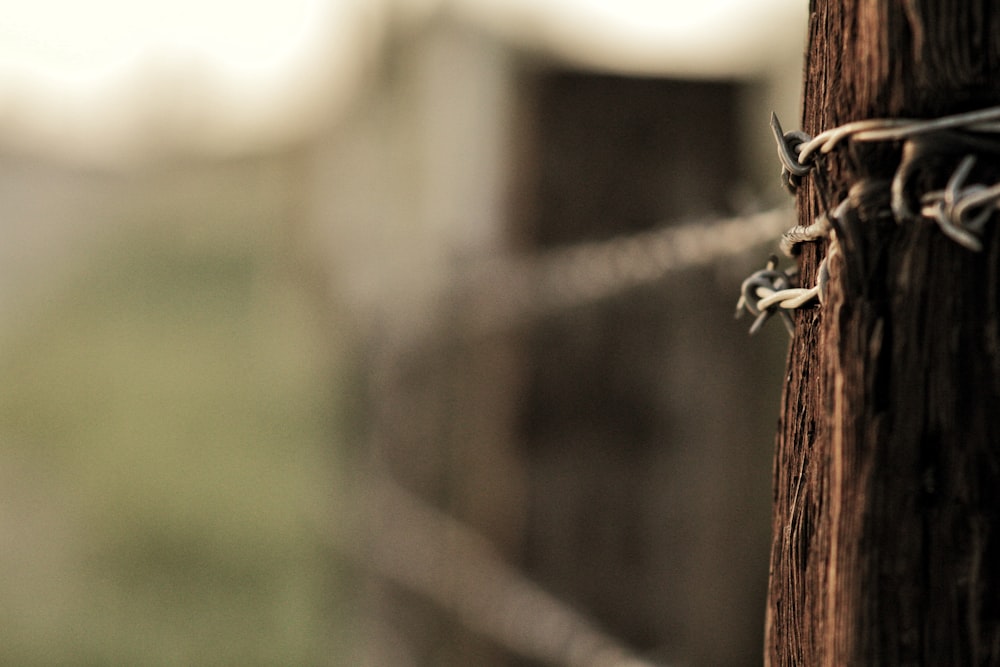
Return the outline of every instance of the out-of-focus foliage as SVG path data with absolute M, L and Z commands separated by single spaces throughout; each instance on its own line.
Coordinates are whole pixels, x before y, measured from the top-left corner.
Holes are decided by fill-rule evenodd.
M 348 580 L 322 546 L 315 519 L 332 513 L 330 487 L 336 433 L 328 349 L 303 296 L 275 256 L 258 244 L 184 241 L 183 236 L 146 233 L 113 244 L 60 293 L 2 341 L 0 361 L 0 663 L 12 665 L 342 665 L 350 629 L 345 613 Z

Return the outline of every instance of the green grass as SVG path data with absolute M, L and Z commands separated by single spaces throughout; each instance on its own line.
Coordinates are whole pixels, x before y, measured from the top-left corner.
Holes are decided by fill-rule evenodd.
M 314 535 L 314 519 L 330 501 L 337 433 L 328 346 L 300 292 L 284 278 L 276 259 L 253 249 L 136 236 L 111 248 L 59 294 L 2 340 L 0 367 L 0 600 L 0 665 L 338 665 L 345 651 L 348 581 Z

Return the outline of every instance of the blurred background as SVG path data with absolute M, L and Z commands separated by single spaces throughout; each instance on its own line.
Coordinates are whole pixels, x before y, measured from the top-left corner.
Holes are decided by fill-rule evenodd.
M 790 0 L 628 0 L 41 0 L 5 4 L 0 32 L 0 575 L 0 663 L 7 665 L 344 665 L 394 666 L 665 665 L 760 665 L 769 543 L 771 455 L 788 337 L 776 323 L 751 340 L 732 314 L 742 277 L 761 266 L 790 218 L 767 125 L 771 109 L 796 127 L 807 8 Z

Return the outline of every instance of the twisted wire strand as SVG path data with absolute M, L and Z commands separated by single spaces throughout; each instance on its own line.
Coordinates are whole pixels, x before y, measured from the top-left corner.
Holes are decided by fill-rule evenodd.
M 792 257 L 796 255 L 798 248 L 801 244 L 822 239 L 828 236 L 832 229 L 828 216 L 824 214 L 819 216 L 812 224 L 805 226 L 797 225 L 784 232 L 779 242 L 779 247 L 785 256 Z
M 526 658 L 561 667 L 665 667 L 661 664 L 643 657 L 603 630 L 597 622 L 551 594 L 504 561 L 488 540 L 465 524 L 431 506 L 383 474 L 364 479 L 364 501 L 356 504 L 371 514 L 366 539 L 342 527 L 329 533 L 335 548 L 385 579 L 420 594 L 456 616 L 465 626 Z
M 794 274 L 777 270 L 777 259 L 743 281 L 736 315 L 749 313 L 755 317 L 750 333 L 755 333 L 771 315 L 779 312 L 790 333 L 795 334 L 788 311 L 824 299 L 828 259 L 839 250 L 837 235 L 831 220 L 841 221 L 853 209 L 853 220 L 865 217 L 861 209 L 868 209 L 872 218 L 893 217 L 899 222 L 918 217 L 935 223 L 946 237 L 976 253 L 984 248 L 981 237 L 986 225 L 1000 208 L 1000 183 L 967 183 L 974 170 L 979 153 L 1000 154 L 1000 143 L 982 136 L 1000 134 L 1000 107 L 991 107 L 932 119 L 875 119 L 855 121 L 827 130 L 813 137 L 801 131 L 784 132 L 776 115 L 772 113 L 770 123 L 782 169 L 782 182 L 794 193 L 803 178 L 816 167 L 818 157 L 833 152 L 843 141 L 872 142 L 903 142 L 902 156 L 891 182 L 861 179 L 852 186 L 847 196 L 835 209 L 820 216 L 812 224 L 791 227 L 782 236 L 778 245 L 785 255 L 794 256 L 802 243 L 830 239 L 829 251 L 820 266 L 817 284 L 809 289 L 794 284 Z M 926 192 L 917 198 L 919 209 L 913 211 L 907 198 L 907 189 L 920 161 L 935 153 L 947 155 L 964 154 L 943 189 Z
M 781 206 L 755 214 L 668 226 L 608 240 L 582 243 L 531 256 L 504 258 L 479 263 L 459 281 L 465 296 L 458 303 L 475 302 L 475 308 L 463 308 L 456 329 L 476 335 L 489 334 L 520 326 L 545 316 L 611 298 L 628 290 L 656 283 L 674 272 L 716 265 L 720 261 L 737 257 L 772 240 L 794 220 L 791 207 Z
M 828 154 L 847 139 L 858 142 L 904 142 L 903 156 L 891 184 L 891 211 L 898 221 L 919 217 L 935 223 L 946 236 L 972 251 L 982 251 L 981 237 L 986 223 L 1000 207 L 1000 183 L 983 183 L 965 184 L 972 171 L 979 153 L 1000 154 L 1000 144 L 983 136 L 1000 134 L 1000 107 L 991 107 L 932 119 L 877 119 L 854 121 L 823 132 L 813 138 L 802 132 L 784 132 L 776 115 L 772 114 L 771 125 L 782 167 L 782 179 L 788 189 L 794 191 L 803 177 L 815 167 L 818 156 Z M 945 144 L 950 152 L 966 152 L 944 189 L 928 192 L 918 197 L 920 207 L 914 212 L 907 201 L 906 190 L 917 163 L 935 148 Z M 791 238 L 782 248 L 793 247 L 798 242 Z
M 365 499 L 358 503 L 370 516 L 357 522 L 370 527 L 364 540 L 354 531 L 342 528 L 330 532 L 335 548 L 385 579 L 423 596 L 456 616 L 466 627 L 531 660 L 567 667 L 663 667 L 631 649 L 585 614 L 542 588 L 503 560 L 489 541 L 467 525 L 431 506 L 385 476 L 364 480 Z M 422 349 L 423 336 L 438 343 L 456 335 L 466 340 L 507 331 L 553 313 L 607 299 L 634 288 L 656 283 L 676 271 L 714 266 L 771 241 L 794 220 L 791 207 L 783 206 L 753 214 L 671 225 L 608 240 L 576 244 L 531 256 L 502 257 L 479 263 L 457 276 L 458 291 L 441 294 L 437 300 L 454 308 L 443 318 L 430 318 L 444 326 L 419 333 L 409 329 L 384 343 L 401 346 L 403 352 Z
M 540 299 L 548 307 L 563 307 L 611 295 L 629 288 L 653 282 L 674 271 L 711 265 L 721 259 L 744 253 L 750 248 L 773 237 L 774 230 L 786 227 L 791 215 L 788 209 L 783 208 L 743 217 L 669 227 L 612 240 L 583 244 L 556 251 L 542 257 L 536 267 Z
M 359 539 L 358 531 L 343 527 L 328 532 L 336 549 L 383 578 L 420 595 L 453 614 L 464 626 L 531 660 L 567 667 L 663 667 L 636 652 L 586 615 L 549 592 L 504 561 L 490 542 L 469 526 L 431 506 L 384 475 L 362 481 L 366 498 L 357 504 L 369 515 L 357 522 L 368 527 L 366 539 Z M 671 225 L 608 240 L 576 244 L 531 256 L 498 257 L 475 265 L 457 275 L 457 290 L 434 296 L 452 308 L 444 318 L 430 318 L 444 327 L 423 331 L 407 330 L 383 343 L 402 347 L 391 354 L 421 350 L 425 339 L 439 343 L 456 335 L 465 340 L 504 332 L 553 313 L 584 306 L 663 279 L 677 271 L 709 267 L 770 242 L 793 221 L 792 207 L 782 206 L 754 214 Z
M 854 121 L 825 131 L 813 137 L 801 132 L 789 133 L 794 142 L 793 155 L 798 168 L 807 171 L 812 168 L 815 153 L 827 154 L 833 151 L 839 143 L 847 139 L 864 142 L 900 141 L 917 136 L 950 129 L 960 129 L 972 132 L 989 133 L 1000 133 L 1000 107 L 993 107 L 932 119 L 874 119 Z M 776 115 L 772 114 L 772 129 L 781 130 Z

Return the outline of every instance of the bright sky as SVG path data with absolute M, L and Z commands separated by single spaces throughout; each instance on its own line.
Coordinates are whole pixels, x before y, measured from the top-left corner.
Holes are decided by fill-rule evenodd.
M 680 75 L 713 77 L 754 74 L 789 54 L 797 61 L 802 51 L 808 5 L 805 0 L 450 0 L 457 5 L 514 38 L 546 42 L 553 51 L 578 62 L 600 67 L 637 71 L 674 73 Z
M 124 158 L 178 142 L 222 152 L 250 142 L 282 142 L 292 130 L 331 116 L 349 98 L 366 63 L 376 54 L 389 16 L 419 16 L 443 5 L 517 43 L 542 47 L 569 59 L 608 68 L 717 76 L 757 69 L 783 41 L 774 37 L 788 30 L 792 54 L 801 40 L 793 31 L 804 22 L 804 0 L 449 0 L 0 0 L 0 144 L 58 146 L 59 150 L 89 158 L 102 152 Z
M 195 148 L 220 153 L 294 140 L 295 126 L 307 127 L 319 116 L 340 105 L 359 74 L 358 65 L 367 48 L 367 32 L 356 30 L 365 13 L 364 4 L 377 7 L 381 0 L 0 0 L 0 144 L 33 150 L 37 147 L 87 162 L 141 159 L 144 154 Z
M 19 1 L 4 9 L 0 30 L 0 60 L 8 67 L 20 66 L 63 76 L 89 73 L 113 62 L 138 56 L 154 48 L 200 51 L 236 62 L 258 64 L 277 57 L 300 37 L 311 0 L 270 0 L 251 2 L 235 0 L 33 0 L 29 2 Z

